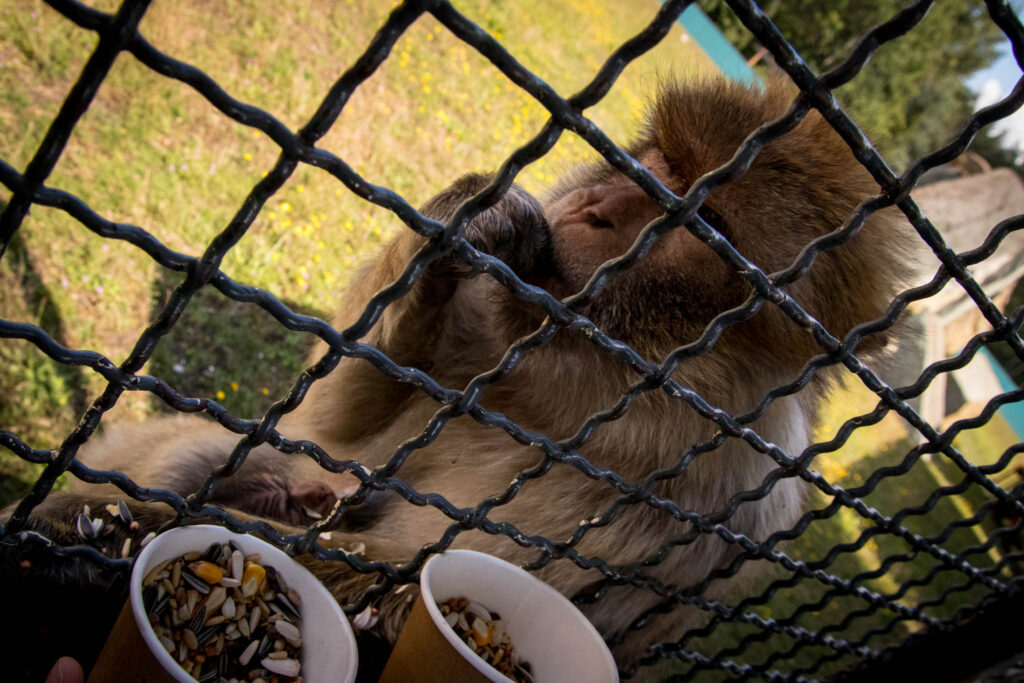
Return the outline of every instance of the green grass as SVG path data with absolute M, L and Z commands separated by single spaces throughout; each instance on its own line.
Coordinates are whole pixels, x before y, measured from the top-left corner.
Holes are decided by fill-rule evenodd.
M 199 256 L 278 156 L 267 137 L 230 121 L 186 86 L 159 76 L 122 54 L 77 128 L 47 184 L 75 193 L 106 218 L 140 225 L 175 250 Z M 537 133 L 547 118 L 544 110 L 428 16 L 402 37 L 380 70 L 358 90 L 320 145 L 338 155 L 371 182 L 390 187 L 417 206 L 463 172 L 494 169 L 516 148 Z M 156 2 L 142 23 L 142 33 L 162 51 L 200 67 L 236 98 L 268 110 L 294 130 L 307 121 L 340 73 L 357 59 L 389 11 L 388 3 L 248 0 L 226 3 Z M 61 211 L 34 206 L 0 268 L 0 318 L 37 324 L 67 347 L 97 350 L 119 364 L 182 276 L 162 269 L 133 246 L 97 237 Z M 298 312 L 327 317 L 354 268 L 401 226 L 385 211 L 364 202 L 323 171 L 302 166 L 268 205 L 222 266 L 232 278 L 271 291 Z M 312 339 L 286 330 L 256 306 L 238 304 L 207 288 L 198 294 L 144 369 L 187 395 L 213 397 L 239 417 L 257 417 L 291 388 Z M 583 0 L 500 3 L 466 0 L 455 5 L 504 43 L 509 52 L 566 96 L 584 87 L 611 51 L 641 28 L 661 3 Z M 10 0 L 0 12 L 0 159 L 24 170 L 97 39 L 34 0 Z M 106 384 L 96 373 L 53 363 L 28 342 L 0 342 L 0 426 L 37 448 L 56 448 Z M 695 75 L 711 69 L 705 57 L 677 26 L 662 44 L 629 67 L 606 98 L 586 114 L 615 139 L 624 141 L 635 127 L 645 96 L 668 74 Z M 859 486 L 877 467 L 898 462 L 912 445 L 903 421 L 890 415 L 882 424 L 857 431 L 842 450 L 817 457 L 814 468 L 847 488 Z M 941 483 L 959 481 L 958 471 L 940 456 L 880 485 L 865 501 L 888 516 L 922 501 Z M 784 547 L 786 553 L 810 562 L 821 558 L 837 543 L 853 541 L 869 524 L 845 508 Z M 543 191 L 563 169 L 594 154 L 572 133 L 564 133 L 554 151 L 524 171 L 518 180 L 531 191 Z M 902 540 L 881 534 L 857 552 L 840 555 L 827 571 L 847 579 L 877 567 L 882 558 L 908 549 Z M 987 499 L 976 485 L 963 495 L 945 499 L 931 512 L 905 521 L 912 532 L 931 536 Z M 991 462 L 1016 437 L 997 419 L 988 427 L 963 434 L 956 444 L 976 463 Z M 817 434 L 829 439 L 846 418 L 871 410 L 876 398 L 850 385 L 834 398 Z M 822 585 L 805 580 L 754 611 L 782 619 L 824 594 Z M 0 502 L 23 495 L 39 469 L 0 451 Z M 863 585 L 882 594 L 929 572 L 936 560 L 921 554 Z M 104 422 L 143 420 L 169 408 L 148 394 L 128 392 Z M 835 623 L 865 603 L 844 597 L 796 622 L 810 631 Z M 729 624 L 693 646 L 708 653 L 728 648 L 753 629 Z M 927 588 L 915 589 L 901 599 L 908 604 L 928 599 L 959 579 L 948 571 Z M 893 618 L 884 610 L 854 622 L 841 636 L 852 640 Z M 757 662 L 791 646 L 781 635 L 751 648 L 743 660 Z M 953 553 L 978 542 L 977 529 L 955 533 L 943 546 Z M 812 646 L 776 668 L 804 665 L 825 651 Z M 978 597 L 975 590 L 956 594 L 937 616 Z M 901 638 L 915 626 L 903 621 L 892 632 Z M 982 554 L 971 559 L 981 567 L 993 559 Z M 116 4 L 105 0 L 93 4 L 108 11 Z M 893 635 L 868 642 L 879 648 Z
M 76 194 L 107 219 L 140 225 L 173 249 L 199 256 L 277 157 L 277 148 L 265 135 L 230 121 L 190 88 L 158 75 L 123 53 L 80 122 L 47 184 Z M 493 66 L 426 15 L 401 38 L 387 61 L 356 93 L 320 145 L 337 154 L 371 182 L 392 188 L 417 206 L 465 171 L 496 169 L 512 150 L 537 133 L 548 117 L 542 107 L 506 80 Z M 358 58 L 391 8 L 381 2 L 289 3 L 250 0 L 225 6 L 194 2 L 154 3 L 140 29 L 158 49 L 203 69 L 234 97 L 267 110 L 295 130 L 307 121 L 341 72 Z M 98 351 L 121 363 L 181 276 L 163 270 L 133 246 L 97 237 L 61 211 L 35 206 L 0 266 L 0 318 L 36 323 L 66 346 Z M 265 208 L 241 243 L 227 255 L 222 268 L 235 279 L 270 291 L 301 312 L 329 318 L 338 295 L 358 264 L 401 226 L 389 213 L 360 199 L 324 171 L 302 166 Z M 292 386 L 312 339 L 286 330 L 255 306 L 238 306 L 210 289 L 199 294 L 145 368 L 185 394 L 214 397 L 239 417 L 257 417 Z M 0 13 L 0 159 L 24 170 L 97 40 L 39 1 L 13 0 Z M 522 2 L 497 5 L 479 0 L 458 7 L 504 43 L 511 53 L 567 96 L 584 86 L 612 50 L 644 26 L 659 6 L 655 0 L 631 8 L 615 2 Z M 106 383 L 96 373 L 56 365 L 27 342 L 5 340 L 0 347 L 0 425 L 37 448 L 56 448 Z M 667 73 L 696 74 L 708 69 L 707 58 L 675 28 L 666 41 L 629 67 L 607 98 L 587 114 L 610 134 L 624 140 L 634 128 L 644 97 Z M 594 153 L 569 132 L 546 158 L 527 168 L 518 180 L 534 192 L 548 186 L 562 168 Z M 138 421 L 168 408 L 150 395 L 127 393 L 105 421 Z M 0 500 L 23 493 L 37 469 L 1 453 Z M 106 1 L 92 4 L 109 12 L 117 3 Z
M 764 604 L 750 608 L 760 616 L 783 621 L 812 633 L 820 631 L 854 643 L 875 629 L 889 629 L 884 633 L 871 636 L 864 644 L 875 650 L 894 645 L 923 627 L 918 621 L 897 619 L 892 611 L 882 608 L 857 617 L 843 629 L 835 629 L 851 612 L 868 609 L 867 601 L 842 594 L 816 610 L 796 612 L 804 605 L 815 605 L 830 588 L 814 579 L 806 579 L 791 587 L 782 587 Z M 811 467 L 847 490 L 862 486 L 877 469 L 899 464 L 916 443 L 900 417 L 891 416 L 874 426 L 857 430 L 838 452 L 818 455 Z M 940 453 L 917 461 L 907 473 L 882 479 L 862 500 L 872 509 L 891 518 L 904 509 L 921 505 L 938 487 L 961 483 L 965 474 Z M 874 524 L 851 509 L 842 506 L 833 516 L 812 522 L 802 535 L 777 547 L 790 557 L 811 564 L 824 560 L 834 546 L 854 542 Z M 841 553 L 823 567 L 829 574 L 847 580 L 878 569 L 887 557 L 912 553 L 912 545 L 892 533 L 878 533 L 855 551 Z M 992 497 L 974 484 L 962 494 L 944 497 L 927 513 L 906 517 L 901 524 L 912 533 L 925 538 L 940 535 L 950 523 L 971 516 Z M 753 664 L 770 664 L 770 668 L 786 672 L 816 664 L 821 657 L 836 653 L 829 647 L 809 645 L 781 658 L 797 641 L 786 635 L 775 635 L 753 642 L 736 661 Z M 962 432 L 953 443 L 969 462 L 979 466 L 994 463 L 1002 452 L 1020 439 L 998 414 L 985 427 Z M 871 411 L 877 401 L 870 392 L 850 379 L 833 395 L 816 432 L 817 440 L 830 439 L 845 419 Z M 895 562 L 879 576 L 858 581 L 858 585 L 881 595 L 895 594 L 905 583 L 923 579 L 942 562 L 923 550 L 904 561 Z M 967 583 L 965 575 L 958 571 L 941 571 L 924 586 L 910 588 L 897 600 L 911 608 Z M 689 643 L 694 650 L 711 654 L 735 647 L 746 637 L 763 632 L 758 627 L 726 622 L 710 636 Z M 984 542 L 996 527 L 989 516 L 976 526 L 958 529 L 938 546 L 954 555 Z M 926 607 L 925 614 L 938 619 L 948 618 L 959 608 L 977 603 L 990 589 L 973 585 L 948 595 L 940 605 Z M 745 582 L 743 593 L 727 604 L 761 593 L 773 580 L 787 579 L 794 575 L 776 565 L 769 567 L 760 581 Z M 988 552 L 973 552 L 964 559 L 981 570 L 1002 559 L 998 546 Z M 844 656 L 815 670 L 814 677 L 823 677 L 848 667 L 857 661 L 851 656 Z M 810 509 L 822 510 L 832 501 L 816 490 L 810 500 Z M 730 677 L 705 671 L 698 680 L 724 680 Z M 998 478 L 1008 489 L 1019 482 L 1015 476 Z M 666 672 L 688 670 L 677 664 L 664 664 Z M 1011 576 L 1005 569 L 997 578 L 1006 581 Z M 1011 474 L 1019 459 L 1003 471 Z

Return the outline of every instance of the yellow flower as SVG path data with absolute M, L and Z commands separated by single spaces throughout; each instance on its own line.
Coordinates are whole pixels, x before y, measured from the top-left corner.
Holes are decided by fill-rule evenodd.
M 219 400 L 223 400 L 226 396 L 225 392 L 218 390 L 216 393 L 216 398 Z
M 422 87 L 423 92 L 427 94 L 431 93 L 431 88 L 429 85 L 425 84 Z M 423 109 L 423 107 L 420 108 Z
M 279 208 L 283 211 L 287 212 L 291 210 L 291 206 L 289 202 L 285 201 L 280 204 Z
M 260 138 L 261 136 L 261 131 L 257 130 L 254 130 L 253 133 L 253 137 L 256 138 Z
M 275 220 L 277 217 L 277 213 L 272 211 L 268 213 L 268 218 L 271 220 Z
M 346 220 L 344 224 L 344 229 L 350 231 L 354 230 L 354 226 L 351 220 Z
M 239 390 L 239 386 L 237 382 L 231 381 L 230 386 L 233 391 L 237 391 Z
M 424 113 L 426 112 L 425 106 L 421 105 L 418 108 L 419 113 L 423 114 Z M 424 88 L 428 88 L 430 86 L 424 86 Z
M 269 389 L 265 387 L 262 387 L 260 390 L 263 395 L 269 395 Z
M 319 253 L 314 253 L 313 258 L 314 263 L 318 263 L 321 261 L 321 257 Z
M 298 185 L 296 189 L 300 193 L 304 192 L 306 188 L 305 187 L 305 186 L 301 184 L 299 185 Z
M 252 161 L 253 157 L 251 153 L 246 152 L 243 155 L 244 160 L 248 161 Z

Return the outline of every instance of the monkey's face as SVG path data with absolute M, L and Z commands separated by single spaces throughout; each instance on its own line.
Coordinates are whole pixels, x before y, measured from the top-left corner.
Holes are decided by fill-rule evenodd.
M 745 288 L 737 276 L 702 242 L 682 227 L 661 236 L 647 255 L 629 269 L 614 276 L 585 313 L 614 336 L 636 343 L 644 341 L 677 345 L 722 310 L 743 300 Z M 570 187 L 563 187 L 544 209 L 550 226 L 554 273 L 550 281 L 540 283 L 560 297 L 580 291 L 600 265 L 627 252 L 645 226 L 665 213 L 642 189 L 623 175 L 605 167 L 594 167 L 582 173 Z M 660 150 L 651 149 L 638 156 L 642 164 L 667 186 L 677 191 L 681 182 L 670 170 Z

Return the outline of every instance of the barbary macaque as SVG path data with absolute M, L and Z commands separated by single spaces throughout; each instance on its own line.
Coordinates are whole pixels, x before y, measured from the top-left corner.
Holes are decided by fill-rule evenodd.
M 701 213 L 748 259 L 770 274 L 788 267 L 809 241 L 840 227 L 858 203 L 879 189 L 828 125 L 813 111 L 791 132 L 765 146 L 745 176 L 711 193 Z M 640 188 L 604 161 L 575 169 L 541 203 L 517 186 L 472 222 L 465 233 L 471 244 L 505 261 L 521 278 L 563 299 L 582 289 L 599 265 L 627 251 L 644 227 L 664 213 Z M 420 368 L 446 387 L 459 388 L 497 365 L 510 345 L 539 326 L 544 313 L 449 255 L 433 263 L 406 296 L 390 305 L 365 339 L 400 365 Z M 697 339 L 714 316 L 747 300 L 751 285 L 685 227 L 664 234 L 640 263 L 611 279 L 600 296 L 579 310 L 611 337 L 626 342 L 647 360 L 662 361 L 673 349 Z M 792 98 L 775 83 L 760 89 L 715 81 L 662 86 L 638 138 L 626 150 L 672 191 L 682 195 L 697 178 L 727 162 L 751 131 L 786 112 Z M 286 438 L 312 440 L 337 460 L 355 459 L 372 469 L 388 461 L 400 444 L 420 434 L 440 406 L 416 387 L 393 380 L 364 360 L 344 358 L 278 426 Z M 549 343 L 526 354 L 515 369 L 482 392 L 481 405 L 553 440 L 568 439 L 592 414 L 612 407 L 639 377 L 634 370 L 578 332 L 561 329 Z M 753 318 L 727 328 L 709 351 L 682 363 L 672 377 L 733 416 L 751 410 L 768 390 L 792 380 L 820 348 L 808 332 L 767 301 Z M 784 290 L 840 339 L 857 324 L 881 316 L 897 291 L 906 253 L 899 222 L 884 213 L 874 215 L 851 241 L 819 255 L 812 268 Z M 86 444 L 80 456 L 89 467 L 123 471 L 141 485 L 191 494 L 227 457 L 241 437 L 196 416 L 178 416 L 113 430 Z M 542 452 L 466 415 L 451 419 L 431 445 L 413 452 L 396 474 L 420 493 L 438 493 L 462 509 L 504 492 L 518 473 L 540 463 Z M 640 394 L 622 416 L 599 426 L 577 451 L 596 467 L 615 471 L 630 484 L 678 463 L 689 447 L 709 439 L 720 429 L 683 401 L 656 390 Z M 353 475 L 327 473 L 305 455 L 286 455 L 262 444 L 214 491 L 213 502 L 280 522 L 304 525 L 329 513 L 338 498 L 356 490 Z M 512 523 L 522 534 L 564 542 L 584 522 L 604 513 L 621 493 L 568 464 L 554 464 L 545 475 L 529 480 L 512 499 L 488 512 L 490 521 Z M 659 481 L 652 493 L 705 516 L 721 511 L 737 493 L 757 488 L 777 464 L 739 438 L 728 438 L 717 448 L 692 460 L 681 474 Z M 365 545 L 364 558 L 404 564 L 424 545 L 438 540 L 453 521 L 434 507 L 412 505 L 393 492 L 370 497 L 358 528 L 333 530 L 329 544 Z M 613 652 L 622 667 L 636 660 L 649 644 L 677 638 L 700 619 L 696 608 L 676 610 L 636 630 L 627 627 L 661 599 L 652 592 L 627 586 L 614 588 L 583 610 L 602 633 L 616 641 Z M 591 528 L 574 549 L 617 568 L 642 561 L 691 528 L 648 504 L 627 505 L 609 525 Z M 797 457 L 808 444 L 817 406 L 828 386 L 824 370 L 797 395 L 777 400 L 752 427 L 764 440 Z M 693 542 L 676 548 L 641 572 L 676 590 L 691 586 L 736 557 L 741 548 L 705 533 Z M 334 323 L 339 330 L 354 322 L 373 293 L 393 282 L 427 240 L 405 229 L 354 279 Z M 798 478 L 784 478 L 762 499 L 741 504 L 725 525 L 757 541 L 792 525 L 802 510 L 802 487 Z M 92 485 L 78 484 L 70 494 L 51 494 L 32 518 L 36 529 L 62 537 L 85 501 L 95 509 L 107 502 Z M 306 560 L 341 603 L 353 602 L 379 577 L 355 573 L 345 564 Z M 538 548 L 523 548 L 508 537 L 471 530 L 459 534 L 452 545 L 480 550 L 522 564 L 538 557 Z M 487 175 L 462 178 L 423 206 L 423 214 L 443 222 L 489 181 Z M 540 577 L 571 597 L 603 576 L 559 558 L 539 569 Z M 377 629 L 393 641 L 410 606 L 411 590 L 382 597 Z M 143 519 L 170 518 L 159 505 L 133 505 Z M 860 355 L 881 349 L 882 341 L 869 337 L 856 348 Z M 716 581 L 704 597 L 720 599 L 729 582 Z

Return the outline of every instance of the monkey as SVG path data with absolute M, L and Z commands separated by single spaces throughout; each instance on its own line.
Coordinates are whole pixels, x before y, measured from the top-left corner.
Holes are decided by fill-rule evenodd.
M 640 572 L 674 591 L 693 586 L 742 552 L 738 545 L 708 532 L 673 547 L 693 526 L 652 505 L 623 505 L 609 524 L 596 524 L 569 544 L 580 524 L 605 514 L 622 493 L 567 461 L 547 462 L 541 451 L 467 415 L 452 417 L 428 445 L 412 450 L 395 474 L 420 494 L 438 493 L 461 510 L 498 496 L 486 519 L 514 526 L 521 540 L 541 536 L 583 558 L 599 558 L 614 569 L 646 561 Z M 664 214 L 659 204 L 608 162 L 600 161 L 573 169 L 540 200 L 515 185 L 467 226 L 469 244 L 504 261 L 523 280 L 563 300 L 582 290 L 600 265 L 626 252 L 648 224 Z M 699 214 L 748 259 L 769 275 L 789 267 L 809 242 L 842 226 L 855 207 L 879 188 L 820 114 L 812 111 L 793 130 L 765 145 L 743 176 L 710 192 Z M 364 339 L 399 365 L 423 370 L 444 387 L 461 388 L 499 364 L 510 346 L 540 327 L 546 314 L 449 254 L 430 263 L 406 295 L 389 305 Z M 575 311 L 647 360 L 659 362 L 678 348 L 698 340 L 714 317 L 749 300 L 752 284 L 683 226 L 662 234 L 642 260 L 608 280 L 602 292 Z M 727 163 L 749 134 L 787 111 L 792 97 L 776 82 L 760 88 L 715 80 L 664 83 L 633 142 L 623 148 L 671 191 L 680 196 L 701 176 Z M 309 439 L 336 460 L 354 460 L 371 469 L 388 463 L 400 445 L 420 435 L 441 406 L 417 387 L 393 379 L 362 359 L 344 357 L 330 373 L 312 384 L 300 405 L 277 426 L 288 439 Z M 562 328 L 481 393 L 479 405 L 557 443 L 572 438 L 593 414 L 610 409 L 640 379 L 633 368 L 580 333 Z M 707 351 L 679 363 L 671 378 L 733 416 L 755 408 L 767 391 L 793 380 L 821 348 L 809 333 L 768 301 L 753 315 L 726 328 Z M 873 214 L 850 241 L 819 254 L 810 269 L 782 289 L 840 340 L 856 325 L 881 316 L 900 289 L 910 252 L 901 222 L 885 211 Z M 85 445 L 79 457 L 90 467 L 122 471 L 141 485 L 190 494 L 230 455 L 240 436 L 197 416 L 176 416 L 105 433 Z M 685 402 L 660 391 L 639 392 L 617 419 L 604 421 L 572 450 L 600 471 L 613 471 L 626 483 L 639 484 L 656 472 L 678 466 L 690 448 L 713 438 L 721 428 Z M 220 482 L 211 500 L 235 510 L 299 527 L 324 516 L 358 485 L 353 475 L 328 473 L 303 454 L 284 454 L 265 444 L 254 448 L 239 471 Z M 779 464 L 738 437 L 731 437 L 650 485 L 650 494 L 705 517 L 721 512 L 736 494 L 756 489 Z M 330 545 L 365 547 L 364 558 L 402 564 L 443 535 L 453 521 L 437 508 L 417 506 L 387 492 L 368 503 L 363 525 L 332 530 Z M 674 640 L 701 621 L 698 608 L 675 609 L 637 629 L 630 626 L 663 599 L 656 592 L 615 585 L 582 610 L 609 642 L 621 668 L 634 663 L 651 643 Z M 776 400 L 751 427 L 766 442 L 795 458 L 810 444 L 817 408 L 836 373 L 826 366 L 797 394 Z M 358 319 L 371 295 L 395 281 L 428 239 L 406 229 L 355 277 L 332 324 L 342 330 Z M 783 477 L 762 498 L 742 503 L 722 524 L 756 542 L 792 525 L 803 511 L 804 488 L 798 477 Z M 69 493 L 53 493 L 35 510 L 30 526 L 63 541 L 72 540 L 73 518 L 87 501 L 95 509 L 105 501 L 95 486 L 79 484 Z M 355 602 L 379 576 L 354 572 L 347 564 L 300 557 L 343 604 Z M 459 532 L 451 546 L 480 550 L 522 565 L 538 558 L 538 547 L 474 528 Z M 557 558 L 536 569 L 537 575 L 570 597 L 604 578 L 600 571 Z M 422 215 L 445 222 L 492 177 L 470 173 L 423 205 Z M 375 629 L 391 642 L 397 637 L 415 591 L 385 593 Z M 167 507 L 132 503 L 145 527 L 171 518 Z M 520 472 L 542 466 L 548 469 L 507 497 L 506 488 Z M 876 334 L 859 341 L 857 354 L 868 358 L 886 345 Z M 709 600 L 727 597 L 730 581 L 715 581 L 702 595 Z M 310 355 L 313 363 L 327 350 L 322 341 Z

